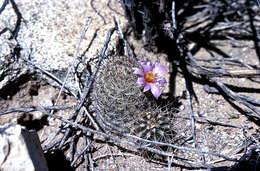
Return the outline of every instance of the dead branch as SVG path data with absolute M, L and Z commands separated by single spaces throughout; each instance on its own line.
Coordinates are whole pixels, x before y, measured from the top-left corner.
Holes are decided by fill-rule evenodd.
M 102 61 L 105 57 L 105 54 L 113 32 L 117 29 L 113 28 L 111 29 L 110 29 L 107 35 L 107 38 L 101 53 L 99 56 L 98 61 L 95 67 L 95 69 L 86 85 L 85 86 L 83 91 L 82 96 L 73 113 L 71 114 L 70 119 L 71 119 L 75 118 L 85 102 L 88 95 L 90 91 L 92 85 L 94 81 L 96 75 L 99 69 L 100 65 Z M 65 142 L 70 131 L 70 129 L 67 129 L 61 142 L 60 143 L 59 148 L 61 148 L 64 143 Z
M 177 157 L 173 154 L 165 152 L 146 146 L 141 146 L 130 141 L 126 141 L 119 138 L 115 136 L 112 136 L 103 132 L 97 131 L 87 127 L 81 125 L 63 118 L 62 117 L 57 115 L 53 115 L 49 113 L 42 108 L 42 110 L 43 114 L 47 115 L 56 119 L 58 119 L 67 124 L 68 124 L 74 128 L 82 130 L 85 133 L 89 132 L 102 136 L 108 140 L 108 141 L 117 142 L 117 143 L 129 145 L 136 148 L 141 149 L 147 150 L 151 152 L 156 153 L 160 155 L 172 157 L 178 160 L 178 157 Z M 235 162 L 238 160 L 227 157 L 223 155 L 214 153 L 201 151 L 194 148 L 183 147 L 161 142 L 146 140 L 130 134 L 124 134 L 124 136 L 134 139 L 136 139 L 146 143 L 154 144 L 162 146 L 166 146 L 171 147 L 175 149 L 197 153 L 211 155 L 223 158 L 229 161 L 233 161 Z M 187 163 L 189 163 L 197 166 L 198 165 L 202 167 L 207 167 L 210 166 L 206 164 L 206 165 L 199 162 L 193 162 L 188 160 L 190 159 L 185 159 Z
M 42 111 L 42 107 L 45 110 L 64 110 L 72 108 L 72 106 L 29 106 L 31 107 L 26 107 L 12 108 L 0 111 L 0 116 L 3 115 L 4 115 L 16 112 L 23 112 L 27 113 L 37 111 Z

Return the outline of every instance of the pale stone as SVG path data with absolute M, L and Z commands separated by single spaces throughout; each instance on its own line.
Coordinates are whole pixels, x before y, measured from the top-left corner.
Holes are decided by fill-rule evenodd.
M 8 124 L 0 127 L 0 170 L 3 171 L 48 171 L 47 164 L 42 151 L 39 139 L 35 131 L 29 131 L 23 127 L 19 125 Z

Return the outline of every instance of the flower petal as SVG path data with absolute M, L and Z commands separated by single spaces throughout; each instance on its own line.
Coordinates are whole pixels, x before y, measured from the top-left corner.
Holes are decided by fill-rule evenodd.
M 160 62 L 157 61 L 154 65 L 153 72 L 154 73 L 159 75 L 157 76 L 162 76 L 166 74 L 167 72 L 166 68 L 162 65 L 161 66 Z
M 164 78 L 160 78 L 162 79 L 158 79 L 157 82 L 162 86 L 164 86 L 166 82 L 166 79 Z
M 153 66 L 150 64 L 144 64 L 146 65 L 142 65 L 143 69 L 144 69 L 144 73 L 149 72 L 153 70 Z
M 151 61 L 147 59 L 146 61 L 139 61 L 139 62 L 142 66 L 144 70 L 144 72 L 147 72 L 152 71 L 153 67 Z
M 133 68 L 134 70 L 134 72 L 133 73 L 138 75 L 143 76 L 144 74 L 142 69 L 137 68 Z
M 146 83 L 144 78 L 142 77 L 140 77 L 138 78 L 136 83 L 139 84 L 145 84 Z
M 151 89 L 151 85 L 150 84 L 146 84 L 143 90 L 143 92 L 145 92 Z
M 146 61 L 141 60 L 137 61 L 142 65 L 145 65 L 146 63 Z
M 153 95 L 156 99 L 158 99 L 162 92 L 159 86 L 155 85 L 156 84 L 152 84 L 151 87 L 151 91 Z

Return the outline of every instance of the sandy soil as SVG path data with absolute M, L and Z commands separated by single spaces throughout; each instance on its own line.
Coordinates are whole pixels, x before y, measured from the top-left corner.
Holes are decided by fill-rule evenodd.
M 210 94 L 204 91 L 204 85 L 194 83 L 194 89 L 199 101 L 193 101 L 194 113 L 196 116 L 200 115 L 216 121 L 233 124 L 238 126 L 247 127 L 249 130 L 219 126 L 215 126 L 211 125 L 206 122 L 197 122 L 196 125 L 198 148 L 206 151 L 220 153 L 227 156 L 237 158 L 241 157 L 243 153 L 236 153 L 235 151 L 249 137 L 254 134 L 259 133 L 259 126 L 251 121 L 245 116 L 235 109 L 219 94 Z M 92 157 L 94 164 L 92 170 L 147 170 L 156 171 L 169 169 L 166 165 L 149 161 L 148 159 L 136 153 L 138 150 L 128 147 L 117 146 L 105 142 L 102 138 L 97 136 L 97 140 L 94 145 L 95 152 L 93 152 Z M 89 45 L 94 32 L 97 32 L 98 37 L 91 46 L 90 50 L 85 54 L 88 60 L 96 56 L 97 51 L 100 51 L 103 45 L 107 31 L 114 26 L 113 17 L 121 21 L 121 27 L 124 28 L 127 24 L 123 14 L 123 10 L 116 0 L 111 0 L 109 4 L 104 0 L 100 1 L 94 0 L 91 6 L 90 1 L 86 1 L 84 8 L 85 16 L 93 16 L 83 43 Z M 0 99 L 0 109 L 3 109 L 33 105 L 37 106 L 42 105 L 53 105 L 58 95 L 59 89 L 50 85 L 38 77 L 18 86 L 16 94 L 6 99 Z M 61 123 L 57 120 L 53 119 L 47 119 L 38 112 L 33 112 L 28 115 L 23 113 L 16 113 L 0 116 L 0 124 L 11 123 L 18 123 L 33 129 L 37 129 L 40 139 L 44 145 L 50 136 L 57 130 Z M 176 79 L 176 95 L 181 105 L 180 112 L 176 113 L 176 123 L 174 123 L 174 127 L 184 138 L 191 134 L 191 126 L 187 101 L 183 95 L 185 88 L 185 81 L 179 74 Z M 143 47 L 142 40 L 135 40 L 132 35 L 128 39 L 131 44 L 134 48 L 135 53 L 141 58 L 148 58 L 153 61 L 158 60 L 170 70 L 171 65 L 167 62 L 165 54 L 156 54 L 146 51 Z M 219 47 L 224 51 L 248 63 L 253 64 L 258 62 L 254 49 L 246 48 L 234 48 L 229 42 L 225 42 L 226 46 Z M 240 93 L 255 98 L 259 100 L 260 84 L 246 79 L 228 78 L 230 79 L 222 78 L 222 82 L 245 88 L 250 88 L 256 91 Z M 64 30 L 61 36 L 68 35 L 73 37 L 64 37 L 63 42 L 57 42 L 59 47 L 65 43 L 66 47 L 70 44 L 75 45 L 78 39 L 78 34 L 81 27 L 77 27 L 77 30 Z M 206 161 L 218 167 L 231 167 L 235 163 L 218 161 L 219 158 L 211 157 L 206 156 Z M 76 100 L 72 97 L 64 93 L 58 103 L 60 105 L 76 105 Z M 67 118 L 73 110 L 58 111 L 56 114 Z M 206 58 L 210 55 L 204 50 L 201 50 L 195 57 L 200 58 Z M 185 157 L 194 158 L 203 157 L 187 153 L 182 153 L 181 151 L 176 153 Z M 70 55 L 76 46 L 72 46 L 65 51 L 60 55 Z M 186 170 L 177 166 L 171 166 L 169 170 Z M 86 166 L 83 164 L 76 170 L 84 170 Z M 164 90 L 165 93 L 169 91 L 168 84 Z M 186 146 L 193 146 L 193 142 L 188 142 Z M 84 18 L 76 18 L 81 22 L 81 26 Z M 100 11 L 98 16 L 95 10 Z M 126 149 L 131 151 L 129 153 Z

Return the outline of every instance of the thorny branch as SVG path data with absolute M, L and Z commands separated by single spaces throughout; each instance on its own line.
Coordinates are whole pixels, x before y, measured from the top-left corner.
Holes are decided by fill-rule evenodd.
M 208 164 L 194 161 L 187 159 L 181 158 L 173 154 L 169 153 L 150 147 L 146 143 L 162 146 L 167 146 L 177 150 L 188 151 L 194 153 L 210 155 L 216 156 L 230 161 L 238 161 L 235 159 L 233 159 L 220 154 L 202 151 L 198 149 L 179 146 L 167 143 L 148 140 L 129 134 L 124 134 L 122 135 L 129 138 L 133 141 L 128 140 L 122 140 L 116 136 L 112 135 L 96 130 L 86 127 L 79 123 L 74 122 L 74 120 L 67 120 L 60 116 L 51 114 L 45 110 L 59 109 L 54 107 L 44 107 L 46 108 L 39 107 L 37 108 L 34 107 L 26 109 L 10 109 L 1 113 L 8 113 L 18 111 L 31 111 L 36 110 L 41 111 L 45 114 L 51 117 L 61 120 L 65 125 L 70 125 L 66 128 L 71 131 L 74 128 L 81 130 L 85 134 L 89 132 L 93 134 L 101 135 L 109 141 L 116 143 L 125 144 L 132 146 L 138 149 L 143 149 L 161 155 L 170 157 L 176 160 L 182 161 L 184 163 L 199 167 L 213 168 L 213 166 Z M 79 111 L 82 106 L 84 101 L 87 97 L 87 94 L 92 83 L 88 83 L 84 91 L 82 98 L 74 112 Z M 105 56 L 105 51 L 110 40 L 112 33 L 116 30 L 113 27 L 108 34 L 106 43 L 99 57 L 100 62 Z M 69 134 L 65 133 L 63 137 L 57 141 L 54 141 L 50 147 L 45 148 L 45 150 L 52 148 L 64 142 L 64 137 Z M 91 145 L 89 144 L 88 146 L 76 155 L 72 163 L 74 164 L 79 158 Z M 210 121 L 206 119 L 209 123 L 218 124 L 225 126 L 231 126 L 239 128 L 241 127 L 234 126 L 230 124 L 222 124 L 224 123 Z M 146 144 L 145 146 L 141 146 L 133 142 L 137 140 L 145 142 Z M 99 63 L 98 61 L 95 71 L 92 76 L 93 81 L 95 77 L 95 73 L 98 71 Z M 57 132 L 58 135 L 61 132 Z M 65 138 L 68 139 L 68 137 Z M 201 118 L 196 118 L 199 119 Z
M 198 148 L 198 143 L 196 138 L 195 125 L 195 119 L 193 111 L 192 100 L 192 95 L 194 95 L 192 84 L 192 83 L 188 77 L 188 74 L 186 66 L 186 62 L 181 56 L 180 59 L 179 58 L 181 64 L 180 66 L 182 69 L 184 73 L 185 82 L 186 88 L 186 92 L 189 109 L 189 113 L 191 122 L 191 127 L 192 135 L 195 147 Z M 173 0 L 172 3 L 172 11 L 171 9 L 172 15 L 172 26 L 174 30 L 175 34 L 176 46 L 178 50 L 179 53 L 180 53 L 179 37 L 179 33 L 177 31 L 177 24 L 175 14 L 176 13 L 175 8 L 175 0 Z M 180 54 L 177 54 L 178 55 L 180 56 Z
M 36 111 L 42 111 L 42 109 L 47 110 L 65 110 L 73 107 L 71 106 L 29 106 L 31 107 L 26 107 L 12 108 L 0 111 L 0 116 L 3 115 L 4 115 L 15 112 L 27 112 L 25 113 Z
M 167 156 L 172 158 L 174 164 L 174 161 L 180 161 L 187 164 L 198 167 L 213 168 L 213 166 L 208 164 L 191 160 L 187 158 L 181 158 L 177 156 L 173 153 L 170 153 L 156 149 L 152 147 L 149 147 L 150 145 L 165 146 L 178 150 L 194 153 L 211 155 L 222 158 L 226 160 L 233 161 L 237 161 L 236 159 L 230 158 L 220 154 L 203 151 L 195 148 L 190 148 L 162 142 L 148 140 L 129 134 L 123 134 L 123 136 L 130 140 L 123 140 L 115 135 L 108 134 L 82 125 L 84 123 L 82 122 L 77 123 L 72 117 L 68 120 L 60 116 L 49 113 L 47 110 L 67 109 L 67 107 L 51 106 L 53 107 L 33 107 L 12 109 L 6 110 L 1 112 L 1 114 L 5 114 L 13 112 L 29 112 L 37 110 L 43 112 L 44 114 L 62 121 L 63 125 L 67 125 L 65 129 L 73 133 L 72 135 L 66 134 L 66 130 L 63 137 L 57 140 L 52 141 L 49 145 L 44 148 L 44 150 L 48 150 L 55 147 L 59 146 L 69 139 L 70 142 L 73 142 L 75 137 L 73 132 L 80 130 L 85 134 L 89 133 L 99 135 L 105 137 L 109 141 L 116 143 L 124 144 L 140 149 L 146 150 L 163 156 Z M 94 71 L 92 75 L 91 79 L 89 79 L 84 90 L 83 91 L 81 99 L 78 103 L 77 107 L 75 108 L 72 116 L 77 115 L 80 109 L 85 101 L 88 97 L 88 95 L 92 82 L 95 78 L 95 74 L 98 70 L 100 63 L 105 57 L 105 53 L 109 42 L 112 35 L 116 28 L 112 28 L 108 33 L 106 42 L 100 55 Z M 86 148 L 80 151 L 75 153 L 74 161 L 72 161 L 72 165 L 75 165 L 80 156 L 84 154 L 86 150 L 91 147 L 91 143 L 86 146 Z M 134 142 L 137 140 L 145 143 L 147 145 L 141 145 Z M 60 130 L 56 132 L 55 137 L 62 132 Z M 218 123 L 219 122 L 215 122 L 214 124 Z M 56 78 L 52 76 L 51 78 Z M 226 125 L 222 124 L 224 126 Z
M 91 133 L 100 135 L 104 137 L 108 140 L 112 140 L 112 142 L 116 142 L 128 145 L 135 147 L 139 149 L 144 149 L 158 154 L 175 158 L 174 154 L 172 154 L 158 150 L 151 148 L 146 145 L 145 146 L 141 146 L 130 141 L 125 141 L 115 136 L 112 136 L 103 132 L 97 131 L 87 127 L 81 125 L 63 118 L 63 117 L 57 115 L 53 115 L 49 113 L 46 111 L 42 110 L 43 114 L 47 115 L 56 119 L 58 119 L 64 122 L 64 123 L 68 124 L 74 128 L 76 128 L 82 130 L 84 133 L 91 132 Z M 215 156 L 223 158 L 230 161 L 238 161 L 235 159 L 233 159 L 220 154 L 213 153 L 209 152 L 200 151 L 196 149 L 192 148 L 176 146 L 176 145 L 160 142 L 143 139 L 139 137 L 128 134 L 125 134 L 124 136 L 142 141 L 144 142 L 158 145 L 171 147 L 176 149 L 181 150 L 193 152 L 202 154 L 206 154 Z M 205 166 L 205 165 L 201 163 L 201 166 Z M 190 163 L 188 159 L 187 158 L 187 162 Z
M 98 61 L 95 67 L 95 69 L 88 81 L 84 88 L 82 95 L 82 96 L 74 111 L 70 117 L 71 119 L 75 118 L 85 102 L 86 102 L 86 98 L 88 95 L 90 91 L 90 89 L 94 81 L 96 75 L 99 69 L 101 63 L 104 58 L 106 57 L 105 54 L 112 35 L 115 30 L 115 28 L 111 28 L 113 29 L 110 29 L 107 35 L 107 38 L 101 53 L 99 56 Z M 61 148 L 64 142 L 65 142 L 70 131 L 70 129 L 67 129 L 65 134 L 59 146 L 59 148 Z
M 167 22 L 171 22 L 171 28 L 167 30 L 167 34 L 172 31 L 173 35 L 172 39 L 176 52 L 170 53 L 171 57 L 178 56 L 169 60 L 175 68 L 184 78 L 186 82 L 186 92 L 189 110 L 189 114 L 191 126 L 191 134 L 186 140 L 192 139 L 195 145 L 195 149 L 183 145 L 188 141 L 179 145 L 145 139 L 139 137 L 131 134 L 124 133 L 119 136 L 104 132 L 100 129 L 88 106 L 90 102 L 89 94 L 101 63 L 106 56 L 107 49 L 114 31 L 117 31 L 119 38 L 123 40 L 125 50 L 131 58 L 134 56 L 120 26 L 119 21 L 115 20 L 115 27 L 110 29 L 105 42 L 94 69 L 90 76 L 86 80 L 83 90 L 78 90 L 79 92 L 74 92 L 66 85 L 66 81 L 61 81 L 52 74 L 26 60 L 25 61 L 47 75 L 65 89 L 72 94 L 77 101 L 77 104 L 68 120 L 58 115 L 48 112 L 50 110 L 64 110 L 72 107 L 69 106 L 50 106 L 46 107 L 36 106 L 16 108 L 0 111 L 0 116 L 15 112 L 25 112 L 40 111 L 44 114 L 50 117 L 61 120 L 63 124 L 53 136 L 44 148 L 45 151 L 56 148 L 62 149 L 65 146 L 69 146 L 72 154 L 71 161 L 71 166 L 76 166 L 78 161 L 85 156 L 90 157 L 91 149 L 96 140 L 89 139 L 90 135 L 98 135 L 104 138 L 109 142 L 134 147 L 139 150 L 145 150 L 159 155 L 168 157 L 171 161 L 168 167 L 170 168 L 172 164 L 180 162 L 196 167 L 213 168 L 212 161 L 208 162 L 181 157 L 174 153 L 177 151 L 198 154 L 198 156 L 205 155 L 217 157 L 224 161 L 230 161 L 235 162 L 244 161 L 250 155 L 252 150 L 244 155 L 240 160 L 232 156 L 228 156 L 203 150 L 198 147 L 198 143 L 196 137 L 196 124 L 206 122 L 212 125 L 217 125 L 247 130 L 248 128 L 230 123 L 226 123 L 209 119 L 207 117 L 197 116 L 193 110 L 193 97 L 197 95 L 193 91 L 193 82 L 201 82 L 206 85 L 215 88 L 214 93 L 221 94 L 233 102 L 237 102 L 247 108 L 243 114 L 250 117 L 254 117 L 260 119 L 259 100 L 240 94 L 233 90 L 226 84 L 218 80 L 218 78 L 228 77 L 229 78 L 238 78 L 255 79 L 259 78 L 260 74 L 259 66 L 246 63 L 239 59 L 231 56 L 220 50 L 211 40 L 230 40 L 234 46 L 244 40 L 252 40 L 252 37 L 259 39 L 257 35 L 260 31 L 255 25 L 252 19 L 258 15 L 253 9 L 249 11 L 250 15 L 249 20 L 242 19 L 243 15 L 249 12 L 244 9 L 248 9 L 250 4 L 238 3 L 233 3 L 227 0 L 219 1 L 214 0 L 210 4 L 203 1 L 191 2 L 178 2 L 173 0 L 169 3 L 170 8 Z M 135 8 L 126 0 L 121 0 L 121 3 L 125 3 L 125 14 L 132 15 L 127 17 L 132 20 L 136 17 L 140 17 L 139 13 L 134 13 Z M 207 59 L 201 59 L 193 57 L 202 48 L 206 49 L 213 58 Z M 85 148 L 81 150 L 75 148 L 76 141 L 83 133 L 87 141 Z M 137 23 L 132 23 L 139 33 L 143 29 L 148 29 L 146 34 L 151 33 L 149 20 L 145 20 L 142 26 L 134 25 Z M 249 140 L 245 142 L 246 146 L 238 148 L 239 152 L 258 141 Z M 170 147 L 174 152 L 168 152 L 154 147 Z M 8 0 L 5 0 L 0 9 L 0 15 L 8 3 Z M 228 70 L 225 66 L 235 66 L 240 68 L 237 70 Z M 166 1 L 161 1 L 161 7 L 167 6 Z M 19 11 L 13 6 L 17 15 L 19 17 Z M 212 63 L 218 63 L 218 67 L 210 65 Z M 13 36 L 17 36 L 17 30 L 14 30 Z M 86 124 L 87 119 L 91 120 L 91 124 Z M 191 25 L 186 20 L 194 20 Z M 145 9 L 138 9 L 141 14 Z M 153 31 L 157 33 L 159 32 L 156 27 Z M 64 135 L 60 138 L 56 139 L 60 134 Z M 133 11 L 127 11 L 128 6 Z M 78 50 L 76 50 L 74 56 L 77 56 Z M 93 1 L 91 1 L 92 8 L 96 10 L 93 6 Z M 83 33 L 82 33 L 78 45 L 79 46 Z M 136 143 L 137 140 L 145 145 Z M 202 65 L 203 61 L 208 65 Z M 165 47 L 164 51 L 170 50 Z M 254 148 L 259 150 L 258 145 Z M 9 0 L 13 5 L 13 0 Z M 160 28 L 165 23 L 161 23 Z M 137 21 L 143 20 L 139 18 Z M 259 6 L 259 0 L 257 2 Z
M 10 2 L 15 13 L 17 17 L 17 21 L 16 22 L 15 27 L 12 31 L 11 29 L 6 27 L 2 30 L 0 31 L 0 35 L 6 32 L 6 31 L 10 31 L 12 35 L 11 36 L 9 39 L 15 39 L 17 38 L 20 27 L 22 20 L 22 15 L 17 6 L 15 1 L 13 0 L 4 0 L 2 6 L 0 8 L 0 14 L 2 13 L 8 4 Z
M 259 1 L 234 1 L 230 0 L 216 1 L 202 1 L 204 0 L 190 2 L 184 1 L 161 1 L 156 5 L 144 1 L 138 2 L 134 0 L 121 0 L 126 15 L 137 37 L 144 31 L 144 36 L 147 38 L 148 50 L 154 51 L 155 47 L 164 52 L 168 55 L 169 61 L 172 65 L 172 71 L 176 70 L 184 77 L 186 85 L 186 94 L 188 103 L 191 125 L 191 136 L 196 147 L 196 131 L 197 120 L 203 119 L 194 115 L 193 108 L 193 97 L 197 98 L 193 88 L 193 82 L 195 82 L 211 88 L 216 93 L 220 94 L 234 107 L 242 114 L 249 118 L 253 117 L 257 119 L 256 123 L 259 124 L 259 100 L 253 98 L 239 93 L 235 88 L 219 80 L 219 78 L 227 77 L 233 79 L 244 78 L 259 84 L 259 65 L 248 64 L 237 57 L 231 54 L 226 53 L 220 48 L 225 42 L 229 42 L 233 47 L 245 47 L 252 48 L 252 45 L 246 44 L 245 41 L 252 41 L 259 60 L 259 39 L 257 35 L 260 32 L 259 27 L 259 8 L 255 8 L 256 2 L 259 7 Z M 208 59 L 198 59 L 198 56 L 194 57 L 201 49 L 205 49 L 211 57 Z M 224 126 L 231 126 L 231 125 L 210 120 L 207 118 L 202 118 L 212 124 L 216 124 Z M 252 93 L 256 93 L 260 90 L 256 88 L 248 91 Z M 171 20 L 171 28 L 163 26 Z M 175 84 L 174 79 L 170 79 L 171 83 Z M 246 107 L 246 109 L 240 108 L 240 105 Z M 235 106 L 238 102 L 239 106 Z M 238 127 L 233 125 L 231 127 Z
M 9 2 L 9 0 L 4 0 L 2 5 L 0 9 L 0 14 L 1 14 Z

